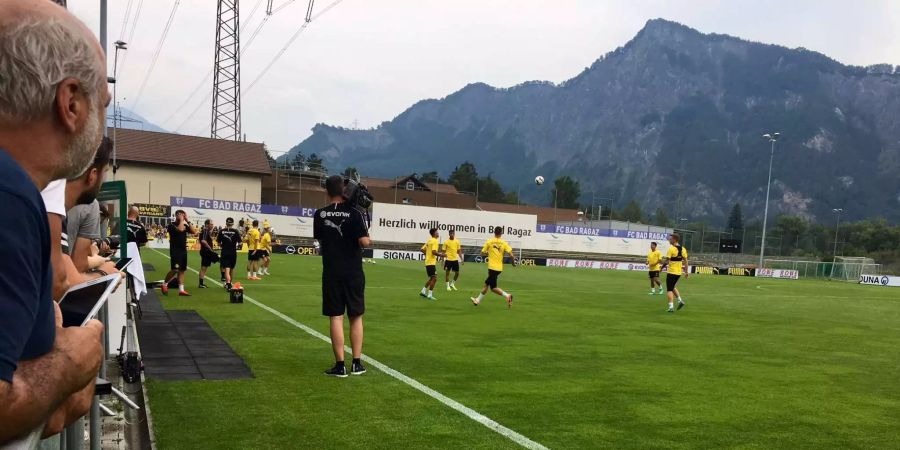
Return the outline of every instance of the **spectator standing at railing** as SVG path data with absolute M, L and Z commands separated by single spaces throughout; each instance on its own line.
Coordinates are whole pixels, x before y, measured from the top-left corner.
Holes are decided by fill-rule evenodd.
M 103 51 L 88 29 L 64 9 L 48 1 L 0 0 L 0 165 L 0 203 L 9 213 L 0 223 L 0 240 L 4 246 L 4 256 L 0 261 L 0 427 L 0 445 L 36 434 L 52 435 L 87 412 L 93 396 L 94 382 L 102 358 L 101 323 L 93 320 L 84 327 L 62 328 L 60 315 L 52 296 L 51 240 L 46 211 L 40 193 L 51 181 L 76 177 L 90 165 L 101 139 L 106 106 L 109 102 Z

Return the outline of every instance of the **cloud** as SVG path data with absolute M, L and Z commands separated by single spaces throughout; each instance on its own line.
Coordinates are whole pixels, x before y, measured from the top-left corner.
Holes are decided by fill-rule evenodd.
M 474 81 L 503 87 L 534 79 L 559 82 L 572 77 L 603 54 L 625 44 L 651 18 L 664 17 L 704 31 L 733 35 L 751 40 L 812 49 L 849 64 L 900 63 L 900 9 L 893 0 L 865 1 L 865 6 L 836 0 L 758 1 L 635 1 L 441 0 L 345 0 L 309 26 L 265 77 L 243 98 L 243 130 L 252 141 L 265 141 L 274 151 L 285 151 L 307 136 L 315 122 L 349 126 L 355 121 L 364 128 L 389 120 L 420 99 L 442 97 Z M 181 132 L 207 136 L 210 117 L 209 103 L 192 102 L 172 120 L 161 124 L 189 95 L 212 67 L 215 29 L 215 1 L 181 1 L 169 35 L 136 112 L 171 131 L 184 122 Z M 119 74 L 118 96 L 122 105 L 131 106 L 175 0 L 144 0 L 141 15 L 123 70 Z M 286 7 L 270 19 L 242 58 L 242 84 L 245 90 L 302 23 L 307 2 L 282 0 Z M 96 0 L 69 0 L 69 8 L 95 30 L 99 27 Z M 243 0 L 240 5 L 245 26 L 244 44 L 264 16 L 265 1 L 251 20 L 247 17 L 259 0 Z M 110 41 L 118 39 L 127 2 L 110 2 Z M 201 98 L 211 91 L 211 81 L 201 87 Z M 318 0 L 317 11 L 334 0 Z

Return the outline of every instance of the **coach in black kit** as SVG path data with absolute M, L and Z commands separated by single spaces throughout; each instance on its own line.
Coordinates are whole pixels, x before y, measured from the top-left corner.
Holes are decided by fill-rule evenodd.
M 217 241 L 221 249 L 220 267 L 224 272 L 225 289 L 231 290 L 233 273 L 236 264 L 237 254 L 237 248 L 241 245 L 242 239 L 240 231 L 233 228 L 234 222 L 233 218 L 229 217 L 226 220 L 226 227 L 218 231 Z
M 336 365 L 324 373 L 328 376 L 347 377 L 347 372 L 344 360 L 344 339 L 343 316 L 346 311 L 350 321 L 350 335 L 353 358 L 350 374 L 357 375 L 365 374 L 365 369 L 360 360 L 363 340 L 363 326 L 365 278 L 362 266 L 362 249 L 371 245 L 366 222 L 362 212 L 353 205 L 348 204 L 344 195 L 344 179 L 339 176 L 330 176 L 325 183 L 329 205 L 316 211 L 314 218 L 314 237 L 320 244 L 323 269 L 322 278 L 323 315 L 330 317 L 330 333 Z

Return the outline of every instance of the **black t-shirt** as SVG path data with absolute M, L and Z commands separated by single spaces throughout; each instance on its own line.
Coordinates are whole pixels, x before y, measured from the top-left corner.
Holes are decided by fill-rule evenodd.
M 213 252 L 213 240 L 211 231 L 205 227 L 201 230 L 200 237 L 200 241 L 208 243 L 208 248 L 201 243 L 201 251 L 207 252 Z
M 168 225 L 167 230 L 169 234 L 170 248 L 170 253 L 186 252 L 187 242 L 187 237 L 190 232 L 190 227 L 188 223 L 184 223 L 184 231 L 179 231 L 174 221 Z
M 237 251 L 237 247 L 241 245 L 241 235 L 239 231 L 233 228 L 222 228 L 217 235 L 217 239 L 223 255 L 235 255 Z
M 138 220 L 128 219 L 126 224 L 127 232 L 127 238 L 128 242 L 135 242 L 140 247 L 144 246 L 148 241 L 146 229 Z
M 323 278 L 332 279 L 350 279 L 357 278 L 363 275 L 362 262 L 362 249 L 358 242 L 361 237 L 368 236 L 367 224 L 361 213 L 345 203 L 329 205 L 316 211 L 314 218 L 314 238 L 320 243 L 323 268 Z

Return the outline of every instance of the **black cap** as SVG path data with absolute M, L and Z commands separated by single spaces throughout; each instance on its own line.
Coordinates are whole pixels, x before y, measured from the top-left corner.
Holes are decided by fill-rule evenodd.
M 226 220 L 226 224 L 228 225 L 232 225 L 234 223 L 234 219 L 230 217 L 229 216 Z

